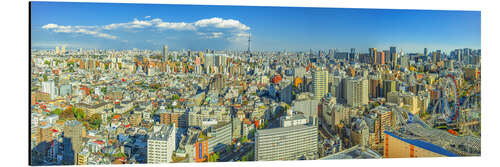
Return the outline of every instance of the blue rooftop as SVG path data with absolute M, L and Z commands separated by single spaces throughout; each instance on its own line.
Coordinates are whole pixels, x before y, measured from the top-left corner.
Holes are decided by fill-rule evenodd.
M 439 146 L 420 140 L 409 139 L 405 139 L 390 132 L 386 131 L 383 131 L 387 134 L 398 139 L 413 145 L 419 147 L 433 152 L 439 154 L 451 157 L 457 157 L 460 156 L 447 150 Z

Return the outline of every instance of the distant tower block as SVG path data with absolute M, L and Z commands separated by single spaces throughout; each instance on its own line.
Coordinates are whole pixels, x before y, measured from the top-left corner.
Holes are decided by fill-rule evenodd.
M 168 59 L 168 46 L 167 45 L 163 45 L 162 54 L 162 59 L 163 61 L 167 61 Z

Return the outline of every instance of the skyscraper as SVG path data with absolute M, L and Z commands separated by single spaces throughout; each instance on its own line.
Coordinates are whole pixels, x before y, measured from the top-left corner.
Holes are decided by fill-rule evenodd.
M 384 94 L 385 98 L 387 98 L 387 94 L 390 92 L 396 91 L 396 81 L 392 80 L 384 80 L 383 83 L 384 90 Z
M 427 56 L 428 54 L 428 49 L 426 48 L 424 48 L 424 56 Z
M 211 73 L 212 69 L 215 64 L 214 60 L 215 56 L 216 55 L 210 54 L 206 54 L 204 57 L 204 66 L 206 70 L 207 75 L 208 74 Z
M 384 50 L 381 52 L 383 52 L 385 57 L 384 58 L 385 63 L 387 64 L 391 63 L 392 65 L 392 61 L 391 56 L 389 50 Z
M 401 56 L 400 60 L 401 64 L 401 67 L 404 68 L 409 68 L 409 57 L 407 56 Z
M 369 48 L 369 56 L 372 61 L 372 64 L 378 64 L 377 59 L 377 52 L 376 48 Z
M 383 52 L 377 52 L 377 60 L 378 58 L 377 63 L 380 64 L 385 64 L 385 53 Z
M 432 52 L 432 57 L 433 55 L 432 59 L 432 63 L 436 63 L 438 60 L 438 54 L 436 52 Z
M 397 49 L 395 46 L 391 46 L 390 49 L 390 55 L 393 67 L 394 68 L 396 67 L 398 58 Z
M 350 51 L 348 60 L 349 59 L 351 61 L 357 61 L 356 50 L 355 48 L 351 48 Z
M 168 60 L 168 46 L 167 45 L 163 45 L 162 54 L 162 60 L 164 61 Z
M 322 68 L 318 68 L 312 71 L 313 83 L 313 89 L 314 99 L 320 99 L 324 97 L 328 92 L 328 72 L 326 69 Z
M 359 77 L 351 78 L 347 79 L 345 83 L 346 85 L 346 96 L 347 104 L 351 106 L 355 107 L 363 105 L 368 104 L 368 80 L 362 78 L 358 76 Z

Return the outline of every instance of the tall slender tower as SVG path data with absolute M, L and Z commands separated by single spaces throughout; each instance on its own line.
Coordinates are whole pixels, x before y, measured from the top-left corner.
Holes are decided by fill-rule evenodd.
M 247 51 L 250 55 L 250 50 L 251 38 L 251 34 L 249 34 L 248 41 L 248 49 Z

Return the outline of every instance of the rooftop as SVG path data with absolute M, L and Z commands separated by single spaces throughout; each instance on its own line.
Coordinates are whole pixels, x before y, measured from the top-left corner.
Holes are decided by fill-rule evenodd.
M 363 146 L 357 145 L 355 146 L 337 153 L 320 158 L 321 160 L 340 159 L 378 159 L 382 158 L 382 155 L 381 155 L 375 151 L 367 147 L 363 148 Z

